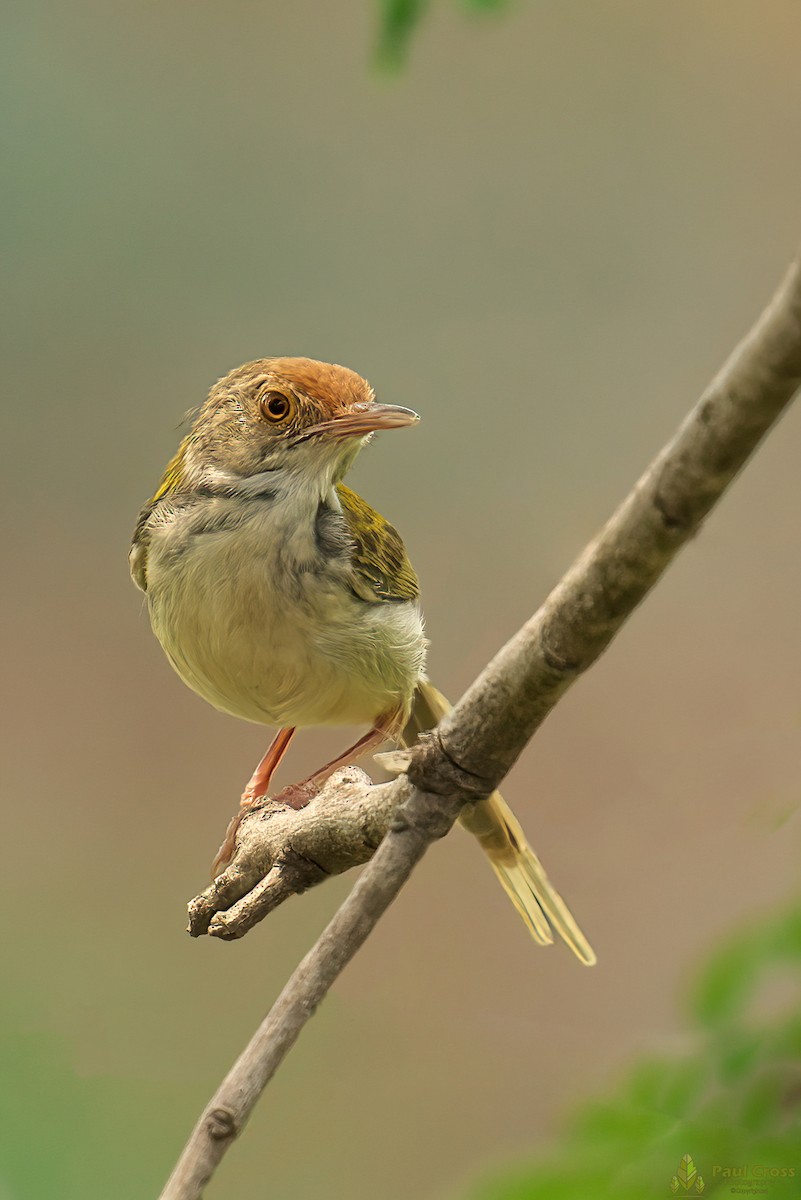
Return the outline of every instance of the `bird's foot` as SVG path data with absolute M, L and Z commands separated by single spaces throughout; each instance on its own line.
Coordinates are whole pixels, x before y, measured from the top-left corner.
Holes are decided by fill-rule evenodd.
M 312 776 L 300 782 L 287 786 L 273 798 L 273 802 L 297 811 L 303 808 L 318 795 L 324 781 Z
M 189 932 L 193 937 L 207 935 L 226 940 L 239 938 L 285 900 L 328 878 L 369 860 L 384 834 L 397 804 L 390 790 L 373 788 L 372 782 L 357 766 L 340 770 L 320 788 L 319 795 L 310 796 L 309 787 L 292 787 L 288 805 L 276 797 L 241 811 L 232 859 L 208 887 L 189 904 Z
M 223 841 L 214 859 L 211 869 L 212 879 L 216 879 L 232 860 L 236 849 L 237 834 L 243 819 L 248 812 L 265 804 L 278 805 L 298 811 L 303 808 L 318 795 L 323 781 L 312 776 L 298 783 L 286 787 L 272 798 L 263 793 L 253 794 L 254 789 L 248 786 L 242 796 L 239 810 L 230 821 Z

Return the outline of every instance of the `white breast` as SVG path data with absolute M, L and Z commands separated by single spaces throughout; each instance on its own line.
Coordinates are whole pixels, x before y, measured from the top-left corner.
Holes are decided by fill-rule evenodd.
M 202 506 L 166 515 L 151 526 L 147 558 L 147 591 L 152 627 L 178 673 L 189 686 L 218 708 L 251 721 L 279 726 L 369 723 L 396 707 L 408 708 L 414 688 L 424 668 L 425 641 L 419 608 L 412 602 L 367 604 L 347 587 L 343 567 L 322 556 L 314 538 L 314 519 L 320 494 L 310 498 L 299 519 L 297 494 L 263 503 L 243 503 L 220 498 L 208 499 Z

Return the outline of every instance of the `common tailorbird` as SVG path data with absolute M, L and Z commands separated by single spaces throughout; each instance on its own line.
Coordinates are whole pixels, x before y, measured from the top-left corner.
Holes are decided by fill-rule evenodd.
M 408 427 L 419 420 L 411 409 L 376 402 L 372 387 L 351 369 L 304 358 L 264 358 L 232 370 L 212 388 L 155 493 L 139 515 L 130 554 L 131 576 L 146 595 L 152 628 L 184 683 L 220 710 L 279 730 L 243 793 L 242 810 L 267 795 L 272 776 L 298 726 L 365 724 L 370 731 L 304 782 L 316 786 L 336 770 L 389 740 L 410 745 L 421 731 L 433 728 L 450 707 L 425 675 L 426 646 L 417 579 L 398 531 L 342 481 L 359 452 L 376 431 Z M 463 809 L 460 822 L 478 839 L 499 879 L 537 943 L 552 942 L 552 926 L 585 964 L 596 961 L 592 950 L 528 844 L 520 825 L 498 792 Z M 233 826 L 217 860 L 226 861 L 233 849 Z

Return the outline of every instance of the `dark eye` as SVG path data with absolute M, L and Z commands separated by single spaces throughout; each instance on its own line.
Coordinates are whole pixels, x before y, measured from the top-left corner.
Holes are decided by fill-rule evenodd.
M 280 422 L 286 419 L 291 413 L 294 407 L 293 401 L 284 393 L 274 390 L 266 393 L 260 400 L 260 406 L 262 413 L 266 419 L 272 422 Z

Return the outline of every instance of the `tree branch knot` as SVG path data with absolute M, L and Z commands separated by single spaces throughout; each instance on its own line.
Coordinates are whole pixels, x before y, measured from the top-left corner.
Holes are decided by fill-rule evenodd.
M 220 1106 L 209 1111 L 206 1118 L 206 1125 L 209 1137 L 217 1141 L 236 1138 L 239 1129 L 234 1112 L 229 1108 Z
M 439 796 L 446 796 L 462 805 L 486 798 L 497 787 L 497 781 L 477 774 L 462 766 L 446 747 L 438 730 L 420 735 L 419 742 L 415 745 L 407 773 L 409 780 L 419 792 Z

